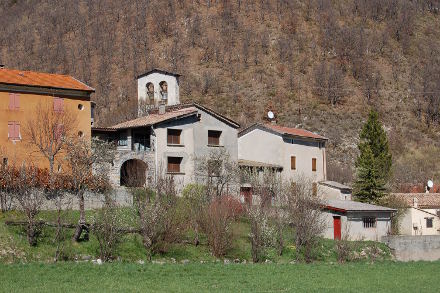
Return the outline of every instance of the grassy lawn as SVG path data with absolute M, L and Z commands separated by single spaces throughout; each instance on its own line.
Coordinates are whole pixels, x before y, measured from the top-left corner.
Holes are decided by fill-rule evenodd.
M 389 292 L 440 292 L 440 284 L 438 278 L 440 271 L 440 262 L 395 263 L 391 262 L 383 262 L 371 264 L 359 263 L 342 265 L 322 264 L 232 264 L 228 265 L 218 264 L 205 264 L 191 263 L 186 265 L 178 264 L 148 264 L 144 265 L 124 263 L 105 264 L 100 266 L 87 263 L 78 264 L 70 262 L 57 264 L 24 264 L 0 265 L 0 277 L 1 291 L 6 292 L 116 292 L 120 291 L 141 292 L 202 292 L 213 291 L 236 292 L 293 292 L 302 291 Z

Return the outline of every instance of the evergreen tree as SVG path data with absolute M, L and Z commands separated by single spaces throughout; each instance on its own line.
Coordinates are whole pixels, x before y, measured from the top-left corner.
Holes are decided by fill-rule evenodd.
M 392 157 L 389 151 L 387 136 L 378 119 L 378 113 L 372 109 L 369 115 L 368 121 L 364 125 L 360 134 L 360 141 L 358 146 L 360 154 L 356 162 L 356 179 L 354 185 L 354 190 L 353 194 L 358 201 L 376 203 L 384 194 L 386 190 L 385 186 L 391 175 Z

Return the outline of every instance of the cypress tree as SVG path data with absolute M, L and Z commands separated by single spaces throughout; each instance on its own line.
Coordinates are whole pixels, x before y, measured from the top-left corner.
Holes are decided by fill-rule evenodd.
M 379 121 L 377 112 L 373 110 L 369 113 L 368 121 L 364 124 L 360 134 L 360 141 L 358 146 L 360 153 L 356 162 L 356 177 L 353 194 L 355 198 L 362 202 L 369 202 L 376 203 L 384 194 L 386 190 L 385 186 L 391 175 L 392 157 L 389 151 L 388 140 L 386 134 Z

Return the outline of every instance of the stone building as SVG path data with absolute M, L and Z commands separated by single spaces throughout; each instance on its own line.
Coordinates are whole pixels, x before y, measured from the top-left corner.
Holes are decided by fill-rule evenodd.
M 138 80 L 139 117 L 135 119 L 104 128 L 92 127 L 92 135 L 107 140 L 114 141 L 117 146 L 116 158 L 111 169 L 111 181 L 114 186 L 144 186 L 148 181 L 157 178 L 157 174 L 166 174 L 173 177 L 178 186 L 181 187 L 195 180 L 195 159 L 201 157 L 208 156 L 210 152 L 221 149 L 226 151 L 234 162 L 238 160 L 237 134 L 238 124 L 232 120 L 206 107 L 195 103 L 187 104 L 180 104 L 178 79 L 179 75 L 155 69 L 140 76 Z

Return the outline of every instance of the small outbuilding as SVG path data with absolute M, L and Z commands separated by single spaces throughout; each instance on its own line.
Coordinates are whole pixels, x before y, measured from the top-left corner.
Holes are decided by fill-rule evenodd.
M 349 240 L 366 240 L 379 241 L 381 237 L 390 234 L 391 230 L 391 219 L 396 210 L 390 208 L 364 203 L 348 200 L 327 199 L 324 203 L 324 214 L 326 226 L 324 233 L 324 238 L 337 239 L 345 238 Z

